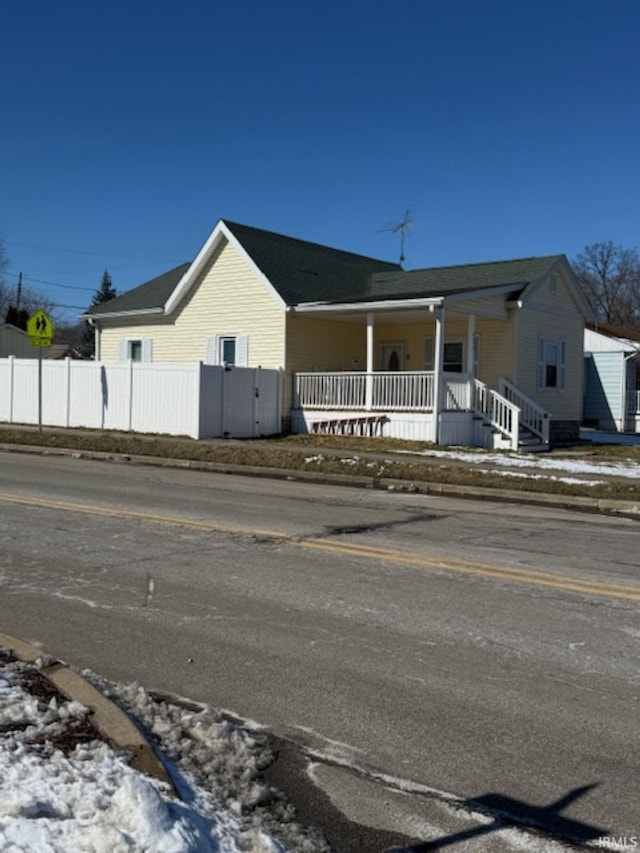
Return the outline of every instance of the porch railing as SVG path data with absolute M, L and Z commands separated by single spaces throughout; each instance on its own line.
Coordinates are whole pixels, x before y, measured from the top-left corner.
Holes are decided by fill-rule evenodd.
M 627 414 L 635 415 L 640 414 L 640 390 L 628 392 L 627 397 Z
M 517 451 L 519 443 L 520 408 L 501 394 L 497 393 L 475 378 L 472 387 L 472 408 L 496 429 L 509 439 L 512 449 Z
M 405 372 L 394 371 L 369 373 L 343 371 L 326 373 L 299 373 L 294 376 L 294 408 L 319 409 L 421 411 L 433 409 L 434 373 L 425 371 Z
M 520 425 L 539 437 L 544 444 L 549 444 L 549 434 L 550 414 L 525 395 L 505 377 L 500 377 L 499 385 L 500 393 L 508 400 L 520 408 Z

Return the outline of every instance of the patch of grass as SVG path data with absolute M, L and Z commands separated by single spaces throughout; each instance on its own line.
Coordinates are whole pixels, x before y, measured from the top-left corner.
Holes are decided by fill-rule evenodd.
M 0 424 L 0 443 L 51 447 L 83 451 L 97 451 L 112 455 L 159 457 L 210 463 L 315 472 L 321 474 L 350 474 L 378 480 L 383 478 L 418 484 L 429 483 L 490 488 L 522 492 L 640 501 L 640 484 L 633 481 L 614 481 L 595 486 L 560 482 L 556 480 L 518 477 L 509 478 L 441 457 L 406 456 L 406 451 L 420 452 L 434 447 L 431 443 L 384 438 L 314 435 L 301 435 L 255 440 L 233 440 L 215 439 L 198 441 L 188 438 L 87 430 L 46 428 L 41 432 L 34 428 Z M 599 461 L 640 461 L 640 448 L 584 444 L 546 454 L 545 459 L 570 455 L 594 457 Z M 481 455 L 484 451 L 468 448 Z

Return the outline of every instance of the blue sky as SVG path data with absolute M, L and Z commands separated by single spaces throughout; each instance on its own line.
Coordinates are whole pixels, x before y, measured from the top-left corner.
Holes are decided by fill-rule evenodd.
M 0 103 L 0 227 L 10 265 L 6 281 L 13 285 L 22 270 L 26 284 L 65 306 L 88 306 L 106 267 L 120 293 L 194 256 L 220 217 L 396 262 L 400 241 L 383 226 L 401 220 L 407 208 L 416 227 L 405 242 L 406 268 L 413 268 L 563 252 L 572 258 L 589 242 L 608 240 L 639 247 L 640 152 L 640 4 L 635 0 L 538 0 L 462 0 L 385 3 L 326 0 L 218 3 L 195 0 L 166 4 L 136 0 L 109 3 L 29 0 L 3 8 Z M 80 310 L 66 307 L 57 313 L 73 319 Z

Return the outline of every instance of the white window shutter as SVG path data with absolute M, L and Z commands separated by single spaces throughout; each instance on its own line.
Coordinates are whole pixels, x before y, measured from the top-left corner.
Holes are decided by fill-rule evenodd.
M 537 384 L 538 390 L 544 390 L 545 386 L 545 363 L 544 359 L 545 345 L 545 339 L 541 335 L 538 339 L 538 371 L 537 373 L 538 377 Z
M 219 364 L 219 335 L 215 335 L 207 338 L 206 351 L 206 363 L 212 365 Z
M 242 367 L 248 367 L 248 335 L 238 335 L 236 338 L 236 365 Z
M 563 391 L 565 387 L 565 352 L 566 348 L 564 339 L 559 342 L 559 350 L 558 379 L 558 388 Z
M 141 360 L 144 362 L 152 362 L 153 358 L 152 347 L 152 339 L 143 339 L 141 343 L 142 343 L 142 356 Z
M 127 361 L 129 356 L 128 351 L 128 342 L 125 338 L 119 341 L 119 361 Z

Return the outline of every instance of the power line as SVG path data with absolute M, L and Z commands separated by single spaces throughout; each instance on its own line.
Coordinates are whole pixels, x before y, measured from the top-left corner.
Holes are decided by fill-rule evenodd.
M 5 245 L 14 247 L 32 249 L 45 251 L 62 252 L 81 255 L 90 255 L 104 257 L 116 257 L 151 262 L 173 263 L 177 259 L 164 259 L 152 258 L 141 256 L 114 253 L 112 252 L 96 252 L 84 250 L 68 249 L 61 247 L 47 247 L 30 244 L 26 244 L 10 242 L 6 242 Z
M 65 284 L 44 280 L 42 280 L 26 275 L 22 278 L 26 281 L 67 289 L 76 290 L 86 292 L 94 292 L 97 288 L 90 288 Z M 14 278 L 18 278 L 23 274 L 18 274 L 9 272 L 6 274 Z

